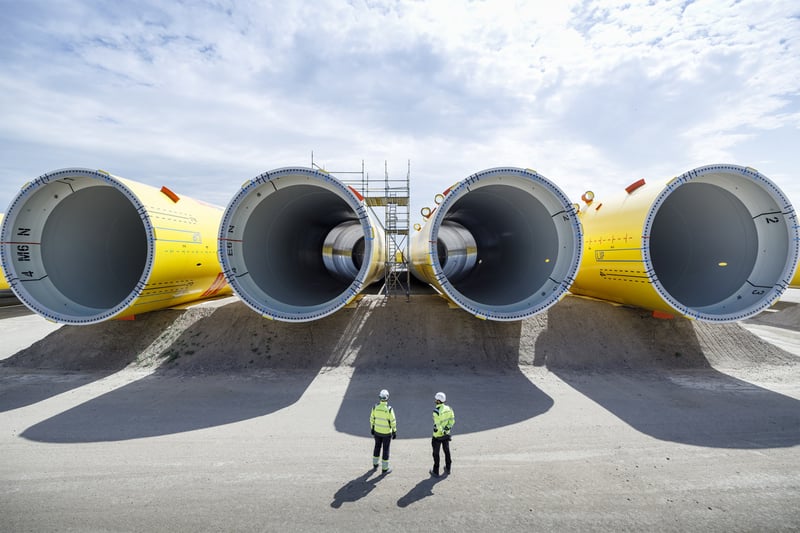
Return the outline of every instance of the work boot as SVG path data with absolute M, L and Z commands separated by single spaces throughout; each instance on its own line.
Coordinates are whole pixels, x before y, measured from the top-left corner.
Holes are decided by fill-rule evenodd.
M 382 475 L 386 475 L 392 472 L 394 470 L 390 467 L 386 469 L 383 469 L 382 471 Z
M 445 476 L 450 475 L 451 470 L 450 469 L 449 467 L 445 467 L 444 472 L 444 474 Z
M 432 477 L 434 477 L 438 478 L 439 476 L 439 475 L 438 471 L 434 470 L 435 469 L 431 469 L 430 468 L 429 473 Z

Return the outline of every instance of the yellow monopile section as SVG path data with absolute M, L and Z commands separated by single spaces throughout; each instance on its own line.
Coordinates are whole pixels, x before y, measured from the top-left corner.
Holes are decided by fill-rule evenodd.
M 245 183 L 226 208 L 219 232 L 219 260 L 234 291 L 248 306 L 266 318 L 290 322 L 301 322 L 317 320 L 333 313 L 351 303 L 369 285 L 382 279 L 387 259 L 384 232 L 362 195 L 328 173 L 301 167 L 286 167 L 267 171 Z
M 796 214 L 787 198 L 776 185 L 754 169 L 733 165 L 711 165 L 695 169 L 662 184 L 646 184 L 644 180 L 633 183 L 617 197 L 601 201 L 586 194 L 580 216 L 584 233 L 584 250 L 578 274 L 570 290 L 577 294 L 711 322 L 727 322 L 747 318 L 770 306 L 787 289 L 800 255 L 800 237 Z
M 510 167 L 500 167 L 477 172 L 458 183 L 437 198 L 439 205 L 435 210 L 423 209 L 427 221 L 410 238 L 411 272 L 419 279 L 429 284 L 452 303 L 481 319 L 504 321 L 522 320 L 544 311 L 557 302 L 566 294 L 580 262 L 581 246 L 581 230 L 575 207 L 555 184 L 533 170 Z
M 165 187 L 159 189 L 137 182 L 120 178 L 99 170 L 69 168 L 48 173 L 25 185 L 9 207 L 2 228 L 2 263 L 13 291 L 26 306 L 52 321 L 69 324 L 90 324 L 113 318 L 120 318 L 211 297 L 230 291 L 216 257 L 218 226 L 223 210 L 174 193 Z

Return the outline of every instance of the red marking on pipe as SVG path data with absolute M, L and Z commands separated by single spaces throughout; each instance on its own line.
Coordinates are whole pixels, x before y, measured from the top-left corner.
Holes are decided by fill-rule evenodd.
M 217 275 L 214 281 L 208 289 L 203 293 L 201 295 L 203 298 L 212 296 L 216 294 L 225 287 L 227 283 L 225 279 L 224 274 L 221 272 L 217 274 Z
M 663 311 L 655 310 L 652 313 L 653 318 L 660 319 L 668 320 L 676 318 L 674 316 L 674 315 Z
M 645 179 L 643 178 L 631 184 L 627 187 L 625 189 L 628 194 L 632 193 L 634 191 L 644 185 L 645 185 Z
M 160 193 L 161 192 L 169 198 L 175 203 L 177 203 L 180 199 L 180 197 L 168 188 L 165 186 L 161 186 L 163 187 L 160 189 Z
M 363 201 L 364 199 L 364 197 L 354 188 L 352 186 L 348 186 L 348 187 L 356 196 L 359 200 L 359 201 Z
M 443 191 L 442 194 L 446 196 L 448 194 L 455 188 L 460 184 L 460 182 L 456 182 Z
M 124 321 L 131 321 L 135 320 L 135 315 L 125 315 L 127 316 L 118 317 L 117 320 Z

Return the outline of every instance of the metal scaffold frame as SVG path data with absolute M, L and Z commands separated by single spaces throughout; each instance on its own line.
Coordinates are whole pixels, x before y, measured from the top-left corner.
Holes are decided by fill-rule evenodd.
M 360 171 L 331 171 L 315 164 L 313 151 L 311 157 L 311 167 L 333 175 L 343 183 L 357 190 L 364 198 L 365 203 L 382 224 L 385 238 L 384 283 L 379 292 L 387 297 L 402 294 L 409 300 L 411 287 L 410 271 L 408 260 L 410 218 L 410 159 L 407 163 L 407 171 L 404 178 L 390 178 L 388 171 L 388 163 L 384 162 L 384 179 L 370 179 L 362 160 Z M 380 207 L 384 207 L 383 218 L 374 210 Z

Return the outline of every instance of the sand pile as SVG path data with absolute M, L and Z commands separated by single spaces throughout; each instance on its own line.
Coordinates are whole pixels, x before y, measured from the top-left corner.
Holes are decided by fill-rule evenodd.
M 543 314 L 518 322 L 501 323 L 479 320 L 458 309 L 452 309 L 437 295 L 412 295 L 410 303 L 404 299 L 367 295 L 355 306 L 316 322 L 294 324 L 271 321 L 259 316 L 235 298 L 229 298 L 214 306 L 197 306 L 182 310 L 167 310 L 145 314 L 132 321 L 114 321 L 86 326 L 65 326 L 2 362 L 3 366 L 70 371 L 111 371 L 127 367 L 153 368 L 186 373 L 241 372 L 276 369 L 311 369 L 334 366 L 354 366 L 365 368 L 459 369 L 464 370 L 502 369 L 525 365 L 596 370 L 636 368 L 703 368 L 711 366 L 737 367 L 796 364 L 798 358 L 764 341 L 738 324 L 706 324 L 678 318 L 670 320 L 653 319 L 650 312 L 569 296 Z M 794 305 L 762 319 L 797 326 L 800 306 Z

